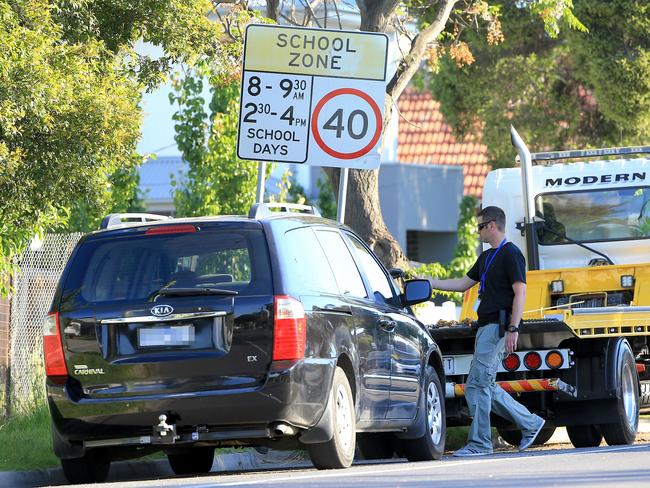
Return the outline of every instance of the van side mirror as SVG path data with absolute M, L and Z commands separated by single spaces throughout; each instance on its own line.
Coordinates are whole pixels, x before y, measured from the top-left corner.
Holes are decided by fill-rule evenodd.
M 425 279 L 415 279 L 406 281 L 405 288 L 402 301 L 405 306 L 413 305 L 427 301 L 431 298 L 432 292 L 432 288 L 430 282 Z

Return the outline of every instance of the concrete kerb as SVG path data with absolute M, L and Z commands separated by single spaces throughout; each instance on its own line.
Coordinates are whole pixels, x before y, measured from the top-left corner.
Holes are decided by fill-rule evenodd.
M 302 454 L 298 451 L 271 451 L 263 454 L 253 449 L 246 449 L 239 453 L 222 454 L 215 456 L 211 473 L 252 470 L 259 470 L 284 467 L 311 467 L 311 463 L 303 458 Z M 142 459 L 112 463 L 107 481 L 127 481 L 132 480 L 165 478 L 175 476 L 166 459 L 155 460 Z M 0 486 L 27 488 L 52 485 L 68 485 L 61 468 L 46 469 L 20 472 L 12 471 L 0 472 Z

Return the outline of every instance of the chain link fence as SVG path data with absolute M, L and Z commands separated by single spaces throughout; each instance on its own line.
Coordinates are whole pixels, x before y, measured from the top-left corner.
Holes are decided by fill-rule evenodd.
M 44 400 L 44 371 L 42 351 L 42 330 L 44 319 L 49 309 L 59 278 L 74 247 L 83 234 L 74 232 L 73 234 L 48 234 L 39 246 L 32 244 L 31 248 L 24 252 L 19 261 L 20 272 L 13 278 L 14 290 L 11 307 L 10 330 L 10 385 L 7 402 L 11 412 L 24 411 Z

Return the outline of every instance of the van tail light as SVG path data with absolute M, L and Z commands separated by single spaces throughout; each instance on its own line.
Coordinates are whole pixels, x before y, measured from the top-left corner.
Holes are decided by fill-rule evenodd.
M 291 360 L 304 358 L 305 353 L 306 335 L 306 322 L 304 308 L 301 302 L 289 296 L 274 296 L 274 327 L 273 360 Z
M 197 230 L 195 226 L 187 224 L 181 224 L 179 225 L 163 225 L 150 228 L 145 231 L 145 235 L 177 234 L 182 233 L 193 233 Z
M 67 368 L 64 355 L 60 331 L 59 318 L 59 313 L 51 313 L 46 317 L 43 330 L 43 343 L 45 362 L 45 368 L 46 376 L 55 380 L 56 383 L 64 382 L 68 374 Z

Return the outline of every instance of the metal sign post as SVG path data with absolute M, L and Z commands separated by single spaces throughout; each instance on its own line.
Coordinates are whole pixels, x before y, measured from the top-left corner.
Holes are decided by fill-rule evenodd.
M 256 195 L 256 203 L 263 203 L 264 199 L 264 187 L 266 175 L 266 162 L 260 161 L 258 164 L 258 175 Z
M 337 206 L 337 221 L 344 224 L 346 202 L 347 190 L 348 176 L 349 168 L 341 168 L 339 187 L 338 199 Z

